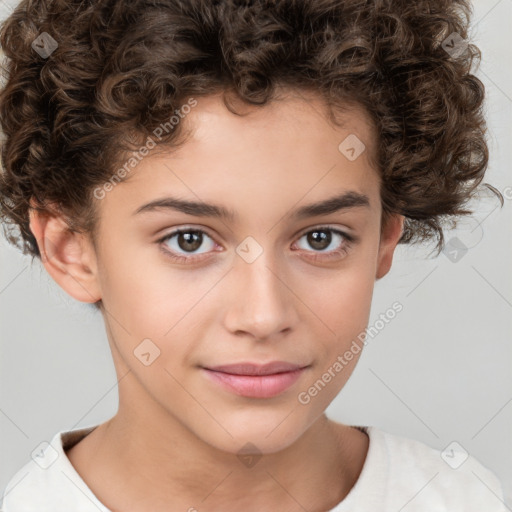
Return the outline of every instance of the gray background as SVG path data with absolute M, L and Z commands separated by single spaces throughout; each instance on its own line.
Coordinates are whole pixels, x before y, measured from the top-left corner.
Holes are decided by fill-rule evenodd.
M 512 177 L 511 171 L 512 71 L 510 63 L 512 0 L 477 0 L 474 5 L 473 37 L 484 53 L 478 74 L 486 85 L 491 159 L 488 180 L 503 192 L 509 190 L 504 209 L 497 208 L 497 203 L 482 198 L 474 219 L 463 222 L 457 230 L 447 232 L 447 239 L 458 237 L 470 250 L 453 263 L 445 253 L 436 258 L 428 257 L 429 248 L 399 247 L 391 273 L 376 284 L 370 325 L 398 299 L 405 307 L 367 346 L 352 378 L 327 411 L 332 418 L 347 423 L 376 426 L 393 433 L 419 440 L 431 446 L 442 449 L 455 440 L 499 477 L 504 485 L 508 504 L 512 507 Z M 30 259 L 9 246 L 2 238 L 0 248 L 0 490 L 4 488 L 12 474 L 28 460 L 32 451 L 43 440 L 49 441 L 56 432 L 100 423 L 114 415 L 117 409 L 116 378 L 101 317 L 68 297 L 53 283 L 40 263 L 30 264 Z M 3 20 L 17 2 L 0 2 L 0 16 Z

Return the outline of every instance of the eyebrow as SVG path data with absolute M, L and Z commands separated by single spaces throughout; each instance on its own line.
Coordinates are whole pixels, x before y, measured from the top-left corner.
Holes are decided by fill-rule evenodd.
M 235 221 L 238 217 L 234 211 L 219 205 L 202 202 L 185 200 L 171 197 L 164 198 L 155 200 L 143 205 L 136 210 L 133 215 L 165 209 L 170 209 L 194 216 L 219 218 L 232 221 Z M 322 201 L 309 204 L 298 209 L 291 213 L 291 217 L 298 220 L 310 217 L 330 214 L 357 207 L 370 207 L 370 201 L 368 196 L 354 191 L 348 191 L 341 194 Z

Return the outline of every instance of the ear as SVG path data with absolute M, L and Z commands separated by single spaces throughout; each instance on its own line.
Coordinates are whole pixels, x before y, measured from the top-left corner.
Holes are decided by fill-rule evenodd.
M 29 214 L 30 218 L 30 228 L 37 241 L 41 257 L 41 261 L 48 272 L 59 286 L 71 296 L 81 302 L 92 303 L 99 301 L 101 297 L 97 276 L 97 270 L 96 255 L 90 239 L 85 235 L 71 231 L 63 215 L 48 211 L 41 212 L 31 207 Z
M 403 215 L 391 214 L 387 219 L 382 228 L 378 254 L 377 270 L 376 275 L 376 279 L 379 279 L 385 276 L 389 271 L 391 267 L 395 249 L 402 234 L 404 221 L 405 219 Z

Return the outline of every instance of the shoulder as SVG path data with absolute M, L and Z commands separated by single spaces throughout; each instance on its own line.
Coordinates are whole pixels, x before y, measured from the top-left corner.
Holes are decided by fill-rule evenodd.
M 72 510 L 76 512 L 109 512 L 106 508 L 99 502 L 77 473 L 67 457 L 64 448 L 76 441 L 91 431 L 94 426 L 67 432 L 58 432 L 49 443 L 44 441 L 32 454 L 31 460 L 24 465 L 12 476 L 3 492 L 3 498 L 0 504 L 0 512 L 32 512 L 36 510 L 40 512 L 68 512 Z
M 501 484 L 495 475 L 475 458 L 458 442 L 451 442 L 441 451 L 419 441 L 385 432 L 374 427 L 368 427 L 367 432 L 370 438 L 370 445 L 374 444 L 373 462 L 386 476 L 386 488 L 387 499 L 400 509 L 431 512 L 439 510 L 473 512 L 503 512 L 505 508 Z

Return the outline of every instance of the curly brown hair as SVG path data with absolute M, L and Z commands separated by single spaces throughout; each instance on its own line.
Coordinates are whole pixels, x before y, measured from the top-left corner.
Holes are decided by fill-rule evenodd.
M 0 94 L 0 122 L 5 138 L 1 151 L 0 213 L 7 238 L 26 253 L 40 257 L 37 243 L 29 227 L 30 200 L 43 212 L 55 205 L 69 220 L 70 229 L 93 234 L 98 220 L 93 190 L 110 179 L 115 167 L 169 119 L 169 115 L 192 98 L 223 92 L 225 105 L 235 114 L 227 99 L 228 94 L 249 104 L 262 106 L 273 100 L 279 87 L 316 92 L 326 103 L 332 120 L 333 109 L 351 103 L 363 106 L 377 128 L 376 161 L 381 178 L 381 194 L 384 221 L 392 212 L 406 216 L 401 244 L 436 239 L 439 252 L 443 246 L 443 221 L 472 212 L 466 208 L 482 181 L 489 161 L 483 112 L 484 86 L 471 69 L 481 58 L 480 49 L 466 41 L 472 10 L 468 0 L 183 0 L 23 0 L 1 26 L 0 43 L 5 54 L 3 88 Z M 158 147 L 176 148 L 186 140 L 180 123 L 159 137 Z M 45 31 L 59 44 L 50 55 L 42 56 L 32 44 Z M 503 196 L 493 186 L 485 184 L 503 204 Z M 457 42 L 459 52 L 450 52 Z

